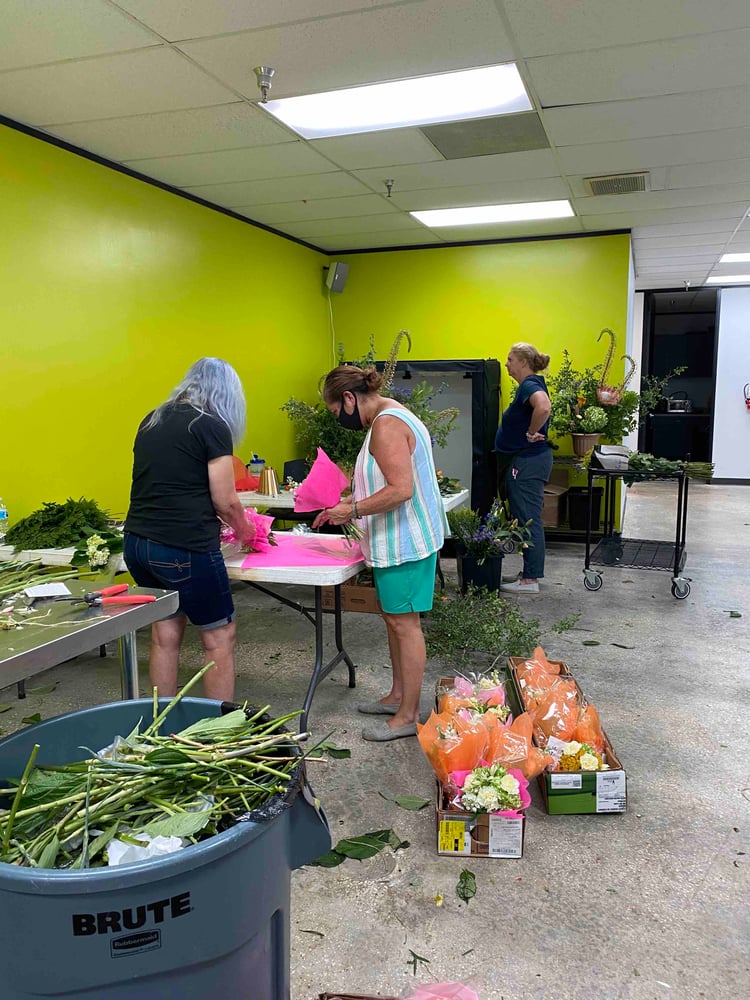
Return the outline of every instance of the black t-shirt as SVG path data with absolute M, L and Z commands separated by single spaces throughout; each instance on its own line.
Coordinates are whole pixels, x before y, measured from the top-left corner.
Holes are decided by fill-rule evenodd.
M 208 474 L 208 461 L 233 453 L 231 432 L 223 420 L 213 415 L 199 412 L 189 404 L 179 403 L 165 409 L 159 424 L 144 431 L 150 413 L 140 425 L 133 448 L 134 460 L 130 505 L 124 530 L 166 545 L 198 552 L 210 552 L 219 548 L 220 524 L 211 499 Z
M 533 409 L 529 399 L 537 391 L 547 392 L 547 387 L 543 376 L 534 374 L 525 378 L 518 387 L 513 401 L 503 414 L 500 426 L 497 433 L 495 443 L 495 451 L 513 455 L 534 455 L 545 451 L 549 446 L 547 441 L 529 442 L 526 437 Z M 539 431 L 546 435 L 549 424 L 548 419 Z

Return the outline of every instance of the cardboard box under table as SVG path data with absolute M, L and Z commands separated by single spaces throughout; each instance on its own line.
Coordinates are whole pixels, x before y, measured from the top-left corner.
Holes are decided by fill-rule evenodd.
M 382 609 L 377 597 L 374 585 L 359 583 L 354 580 L 343 583 L 341 587 L 341 611 L 347 611 L 380 614 Z M 335 593 L 333 587 L 323 587 L 322 592 L 322 605 L 324 610 L 333 610 L 335 603 Z
M 627 790 L 626 773 L 603 729 L 605 761 L 610 767 L 605 771 L 544 772 L 537 777 L 548 815 L 623 813 L 627 809 Z M 518 702 L 523 705 L 522 694 L 516 673 L 517 666 L 524 662 L 524 657 L 509 657 L 508 668 Z M 560 676 L 573 678 L 583 705 L 588 704 L 584 695 L 565 663 L 560 662 Z
M 542 522 L 545 527 L 558 527 L 564 519 L 564 507 L 566 495 L 569 487 L 549 482 L 545 484 L 543 492 Z
M 436 780 L 436 797 L 437 854 L 445 856 L 483 858 L 518 859 L 522 857 L 525 835 L 525 816 L 507 817 L 485 813 L 475 814 L 450 807 L 440 782 Z M 435 707 L 437 712 L 440 693 L 453 686 L 455 677 L 444 677 L 437 680 Z

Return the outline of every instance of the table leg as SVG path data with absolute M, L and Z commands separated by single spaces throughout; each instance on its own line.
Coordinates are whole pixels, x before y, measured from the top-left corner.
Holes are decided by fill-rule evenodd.
M 308 718 L 314 694 L 319 683 L 343 660 L 347 665 L 349 673 L 349 688 L 354 687 L 356 682 L 354 665 L 343 647 L 342 638 L 340 584 L 334 587 L 335 593 L 334 613 L 335 619 L 335 639 L 337 651 L 333 658 L 323 665 L 323 625 L 322 588 L 318 586 L 314 587 L 315 595 L 314 620 L 315 630 L 315 657 L 312 674 L 306 695 L 300 720 L 300 732 L 306 732 L 308 727 Z
M 339 585 L 335 588 L 334 605 L 334 629 L 336 648 L 340 655 L 341 654 L 347 666 L 349 678 L 348 685 L 350 689 L 356 687 L 356 679 L 355 666 L 343 646 L 342 623 L 341 594 L 341 589 Z
M 121 691 L 123 700 L 135 699 L 139 698 L 139 683 L 136 641 L 136 633 L 132 631 L 121 636 L 118 641 L 120 659 L 121 663 Z

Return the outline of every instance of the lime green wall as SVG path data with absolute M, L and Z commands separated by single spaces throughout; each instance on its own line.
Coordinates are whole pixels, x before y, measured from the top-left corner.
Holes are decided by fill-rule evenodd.
M 618 359 L 612 368 L 613 381 L 625 370 L 619 356 L 625 351 L 630 236 L 612 236 L 361 254 L 341 257 L 351 265 L 345 292 L 333 296 L 337 339 L 344 343 L 346 356 L 359 356 L 367 351 L 370 334 L 374 335 L 378 356 L 383 358 L 400 328 L 409 330 L 412 340 L 411 356 L 423 360 L 496 357 L 503 362 L 512 343 L 528 341 L 553 357 L 549 369 L 555 372 L 562 360 L 562 350 L 567 347 L 578 368 L 604 361 L 605 341 L 595 342 L 602 327 L 612 327 L 618 338 Z M 503 400 L 507 402 L 511 383 L 503 369 Z M 405 344 L 399 358 L 407 360 Z
M 0 330 L 0 387 L 3 416 L 3 456 L 0 466 L 0 490 L 14 519 L 28 513 L 43 501 L 83 495 L 94 497 L 115 513 L 126 511 L 134 431 L 143 415 L 166 397 L 191 363 L 202 355 L 222 356 L 236 367 L 244 383 L 248 404 L 248 431 L 240 455 L 256 450 L 276 466 L 296 455 L 290 423 L 278 408 L 291 394 L 310 397 L 330 358 L 330 340 L 320 254 L 197 205 L 6 127 L 0 127 Z

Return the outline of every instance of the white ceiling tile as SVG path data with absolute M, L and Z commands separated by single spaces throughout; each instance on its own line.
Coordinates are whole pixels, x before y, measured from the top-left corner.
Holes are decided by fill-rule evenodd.
M 323 245 L 328 250 L 338 253 L 343 253 L 348 250 L 390 247 L 401 247 L 406 245 L 423 244 L 427 245 L 438 244 L 442 242 L 438 236 L 426 230 L 416 239 L 411 238 L 407 242 L 403 231 L 398 230 L 393 232 L 357 234 L 350 234 L 345 236 L 327 237 Z M 356 267 L 356 262 L 352 265 Z
M 535 222 L 524 223 L 477 225 L 471 226 L 443 227 L 429 230 L 439 235 L 444 242 L 476 241 L 489 240 L 503 240 L 536 236 L 562 235 L 581 231 L 580 220 L 575 218 L 554 220 L 554 225 Z
M 348 234 L 403 231 L 404 235 L 408 233 L 419 234 L 424 228 L 408 215 L 389 214 L 385 215 L 379 214 L 352 218 L 330 219 L 288 224 L 283 227 L 286 232 L 304 239 L 311 239 Z
M 224 207 L 231 208 L 325 198 L 346 197 L 368 192 L 367 188 L 347 173 L 336 172 L 219 184 L 212 184 L 186 187 L 187 192 Z
M 618 100 L 581 106 L 548 108 L 544 111 L 543 118 L 549 135 L 556 147 L 657 136 L 746 127 L 750 126 L 750 86 L 735 87 L 684 94 L 673 94 L 635 100 Z
M 635 258 L 638 269 L 651 269 L 665 266 L 680 269 L 690 268 L 694 270 L 703 267 L 712 267 L 717 261 L 721 251 L 713 253 L 703 254 L 679 255 L 667 253 L 660 257 L 654 257 L 648 258 L 636 253 Z
M 48 128 L 49 132 L 71 143 L 116 161 L 187 154 L 294 141 L 296 137 L 244 101 L 216 106 L 64 125 Z
M 678 238 L 686 234 L 711 234 L 715 232 L 732 232 L 744 215 L 744 212 L 726 212 L 722 210 L 722 206 L 717 206 L 713 217 L 705 221 L 691 221 L 677 222 L 669 224 L 639 226 L 637 232 L 639 237 Z
M 684 93 L 739 85 L 750 86 L 750 60 L 746 57 L 750 42 L 750 27 L 734 30 L 654 42 L 645 42 L 636 46 L 627 45 L 528 59 L 526 67 L 543 107 L 577 104 L 597 103 L 666 94 Z
M 276 204 L 239 206 L 233 210 L 266 224 L 281 227 L 287 224 L 316 220 L 369 216 L 376 214 L 390 215 L 398 214 L 396 209 L 383 197 L 373 194 L 363 196 L 343 197 L 305 201 L 300 200 Z
M 552 53 L 575 52 L 585 49 L 610 46 L 614 40 L 620 45 L 740 28 L 750 26 L 750 6 L 746 0 L 724 0 L 714 5 L 701 0 L 634 0 L 623 3 L 619 0 L 578 0 L 571 2 L 556 0 L 504 0 L 504 6 L 515 36 L 526 57 Z
M 0 113 L 25 123 L 40 126 L 219 104 L 236 100 L 236 96 L 178 54 L 164 46 L 115 55 L 6 72 L 0 79 Z
M 724 204 L 696 205 L 662 209 L 645 210 L 591 215 L 581 211 L 581 216 L 585 229 L 611 229 L 674 223 L 734 218 L 739 222 L 744 216 L 748 207 L 747 201 L 742 203 Z
M 559 178 L 559 172 L 555 163 L 554 156 L 550 150 L 535 150 L 531 151 L 482 156 L 456 160 L 442 160 L 432 163 L 404 165 L 395 169 L 388 175 L 394 179 L 393 194 L 413 190 L 507 181 Z M 363 170 L 355 171 L 356 176 L 377 190 L 382 190 L 384 175 L 381 168 L 374 170 Z
M 537 180 L 521 181 L 504 181 L 461 187 L 460 186 L 401 192 L 397 193 L 394 185 L 392 199 L 399 207 L 409 211 L 451 207 L 464 207 L 482 205 L 568 199 L 568 190 L 563 181 L 557 177 Z
M 66 0 L 62 3 L 52 3 L 48 0 L 2 0 L 2 31 L 0 35 L 0 71 L 139 48 L 159 44 L 160 38 L 104 0 Z
M 667 186 L 671 189 L 709 186 L 714 185 L 728 185 L 747 184 L 750 179 L 750 158 L 716 162 L 675 166 L 668 169 Z
M 187 39 L 235 32 L 298 21 L 311 20 L 363 8 L 373 8 L 394 2 L 392 0 L 316 0 L 313 6 L 309 0 L 273 0 L 269 2 L 249 2 L 245 0 L 214 0 L 197 3 L 193 0 L 117 0 L 119 6 L 126 10 L 170 40 Z
M 721 246 L 725 245 L 732 235 L 732 229 L 721 232 L 686 232 L 682 235 L 645 237 L 641 236 L 643 229 L 639 228 L 633 231 L 633 247 L 639 252 L 653 250 L 664 252 L 673 248 L 693 247 L 702 245 Z M 685 224 L 686 228 L 690 224 Z
M 203 184 L 292 176 L 318 172 L 322 173 L 335 171 L 336 167 L 300 141 L 277 145 L 222 151 L 126 162 L 133 169 L 174 185 L 194 187 Z
M 374 168 L 391 165 L 423 163 L 429 161 L 442 161 L 443 157 L 420 131 L 414 127 L 355 135 L 339 136 L 312 141 L 310 145 L 344 169 Z
M 742 128 L 629 140 L 558 147 L 558 156 L 565 174 L 589 176 L 606 173 L 632 171 L 667 166 L 728 160 L 750 156 L 750 128 Z
M 693 206 L 709 206 L 715 203 L 735 203 L 741 201 L 750 204 L 750 179 L 744 184 L 713 186 L 705 186 L 694 189 L 680 190 L 666 190 L 617 195 L 594 196 L 586 198 L 578 197 L 575 202 L 576 210 L 582 215 L 595 215 L 627 211 L 639 212 Z
M 680 246 L 655 247 L 646 245 L 641 241 L 633 239 L 633 247 L 640 260 L 649 260 L 665 256 L 678 258 L 694 256 L 716 256 L 722 253 L 727 240 L 713 241 L 706 240 L 701 243 L 686 243 Z
M 259 96 L 253 65 L 274 66 L 272 97 L 277 98 L 510 61 L 514 55 L 493 0 L 422 0 L 413 4 L 385 6 L 336 17 L 193 42 L 180 43 L 179 47 L 201 66 L 251 100 Z

